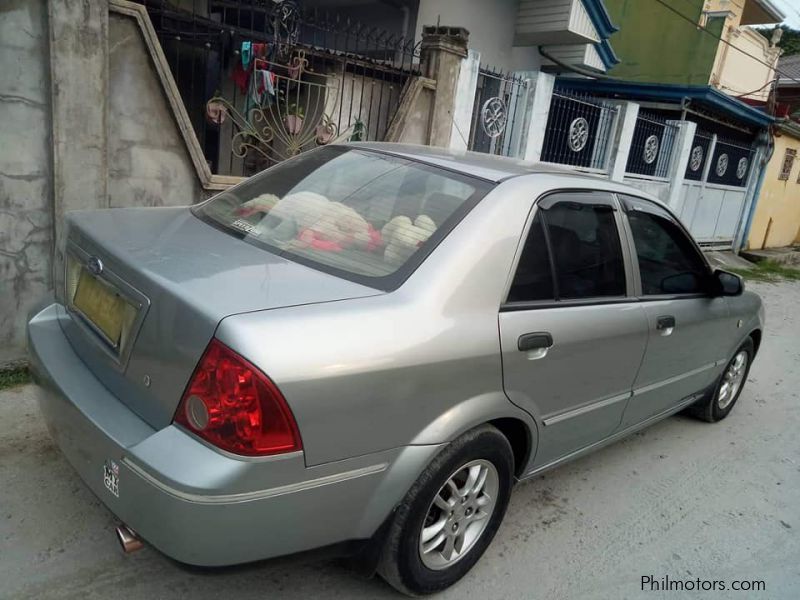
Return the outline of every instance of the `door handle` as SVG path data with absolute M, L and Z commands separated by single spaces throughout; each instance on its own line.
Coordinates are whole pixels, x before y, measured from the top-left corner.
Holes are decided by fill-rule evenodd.
M 676 325 L 676 321 L 674 316 L 668 315 L 660 316 L 657 318 L 656 329 L 661 332 L 661 336 L 668 336 L 672 334 Z
M 536 332 L 521 335 L 518 340 L 518 349 L 523 352 L 527 352 L 527 360 L 536 360 L 545 357 L 550 349 L 553 345 L 553 340 L 552 335 L 548 332 Z

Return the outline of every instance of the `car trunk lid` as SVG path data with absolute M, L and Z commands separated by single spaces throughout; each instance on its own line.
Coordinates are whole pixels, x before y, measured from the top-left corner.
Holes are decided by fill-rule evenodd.
M 67 262 L 87 271 L 103 271 L 97 277 L 137 309 L 129 336 L 115 349 L 95 324 L 103 317 L 89 318 L 74 306 L 64 331 L 77 352 L 93 372 L 129 408 L 156 429 L 169 424 L 188 381 L 222 318 L 233 314 L 365 297 L 381 292 L 307 267 L 256 247 L 216 229 L 195 217 L 187 207 L 119 209 L 73 212 L 68 217 Z M 277 339 L 263 343 L 280 343 Z

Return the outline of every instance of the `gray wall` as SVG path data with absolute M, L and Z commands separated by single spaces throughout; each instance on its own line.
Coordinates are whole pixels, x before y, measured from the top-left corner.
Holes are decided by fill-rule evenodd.
M 52 237 L 50 130 L 48 47 L 46 4 L 44 0 L 4 0 L 0 5 L 0 366 L 19 358 L 23 355 L 24 323 L 23 316 L 37 299 L 46 293 L 50 285 L 50 261 Z
M 108 12 L 106 0 L 1 0 L 0 5 L 0 369 L 25 357 L 24 329 L 27 312 L 51 291 L 52 272 L 61 265 L 53 262 L 53 240 L 60 236 L 63 213 L 78 208 L 179 205 L 190 204 L 206 197 L 136 21 L 131 17 Z
M 128 17 L 111 13 L 109 17 L 109 94 L 108 185 L 109 207 L 136 206 L 158 206 L 191 204 L 203 198 L 203 191 L 159 80 L 153 68 L 147 49 L 136 22 Z
M 541 60 L 535 47 L 512 47 L 518 4 L 518 0 L 420 0 L 416 31 L 416 40 L 421 39 L 422 26 L 429 25 L 458 26 L 464 27 L 470 32 L 469 49 L 481 52 L 481 64 L 493 66 L 508 71 L 525 71 L 538 70 Z

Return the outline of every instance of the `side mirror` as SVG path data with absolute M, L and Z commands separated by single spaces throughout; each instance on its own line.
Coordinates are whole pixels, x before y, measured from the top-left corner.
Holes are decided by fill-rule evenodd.
M 735 274 L 722 270 L 714 270 L 713 277 L 715 283 L 716 295 L 723 296 L 737 296 L 742 294 L 744 290 L 744 283 L 742 278 Z

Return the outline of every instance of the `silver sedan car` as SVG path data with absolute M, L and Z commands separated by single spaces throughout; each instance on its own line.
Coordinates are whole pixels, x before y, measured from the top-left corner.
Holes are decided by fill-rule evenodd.
M 764 317 L 761 301 L 733 274 L 713 270 L 671 210 L 637 190 L 602 179 L 488 156 L 390 144 L 334 145 L 304 153 L 193 207 L 113 209 L 70 213 L 61 254 L 64 266 L 55 301 L 27 324 L 32 368 L 42 388 L 41 409 L 52 435 L 82 479 L 122 522 L 117 534 L 127 549 L 145 542 L 183 563 L 212 566 L 247 562 L 331 545 L 353 553 L 401 592 L 424 595 L 452 585 L 476 563 L 498 530 L 514 485 L 685 409 L 709 423 L 723 419 L 735 405 L 761 341 Z

